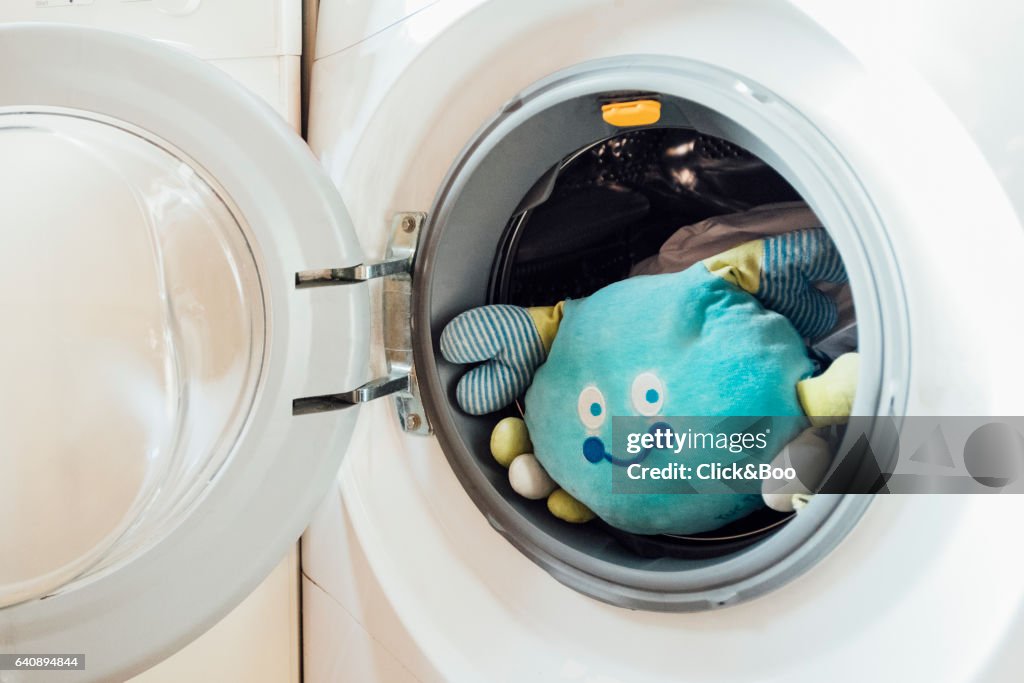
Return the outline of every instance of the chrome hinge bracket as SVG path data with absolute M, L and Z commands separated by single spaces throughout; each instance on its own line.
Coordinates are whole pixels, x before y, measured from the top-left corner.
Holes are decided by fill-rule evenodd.
M 411 269 L 411 261 L 407 258 L 400 257 L 396 258 L 373 261 L 348 267 L 306 271 L 296 273 L 295 283 L 297 289 L 357 283 L 379 278 L 408 273 Z
M 384 259 L 348 267 L 296 272 L 295 282 L 298 289 L 349 284 L 380 278 L 382 282 L 382 329 L 388 375 L 374 379 L 351 391 L 293 400 L 293 415 L 341 409 L 387 396 L 393 396 L 402 428 L 405 432 L 429 435 L 432 431 L 421 402 L 412 349 L 412 271 L 419 232 L 427 214 L 419 212 L 406 212 L 395 215 Z

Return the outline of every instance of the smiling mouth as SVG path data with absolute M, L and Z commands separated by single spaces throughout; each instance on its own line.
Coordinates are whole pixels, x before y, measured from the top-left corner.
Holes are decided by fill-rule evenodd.
M 583 443 L 583 455 L 588 462 L 596 464 L 605 460 L 616 466 L 625 467 L 643 461 L 650 453 L 652 449 L 648 448 L 629 458 L 618 458 L 606 450 L 603 440 L 596 436 L 590 436 Z M 649 435 L 660 429 L 671 429 L 666 422 L 656 422 L 651 425 L 647 431 Z

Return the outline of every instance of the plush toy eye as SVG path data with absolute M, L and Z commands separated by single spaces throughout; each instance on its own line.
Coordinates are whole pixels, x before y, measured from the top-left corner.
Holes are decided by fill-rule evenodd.
M 650 416 L 658 414 L 662 407 L 664 401 L 665 391 L 662 381 L 654 373 L 647 372 L 639 374 L 633 381 L 631 392 L 632 403 L 638 413 L 645 416 Z
M 605 400 L 599 389 L 595 386 L 588 386 L 581 391 L 578 400 L 578 414 L 581 421 L 588 429 L 597 429 L 604 423 L 606 416 L 606 407 Z

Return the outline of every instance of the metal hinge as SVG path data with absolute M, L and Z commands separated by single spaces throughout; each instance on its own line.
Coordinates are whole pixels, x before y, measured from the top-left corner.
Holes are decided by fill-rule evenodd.
M 370 381 L 356 389 L 339 393 L 295 399 L 293 403 L 293 415 L 341 409 L 387 396 L 393 396 L 403 431 L 426 435 L 433 433 L 421 402 L 413 359 L 411 314 L 412 270 L 419 232 L 426 214 L 417 212 L 398 213 L 393 219 L 391 234 L 384 259 L 347 267 L 297 272 L 295 282 L 298 289 L 356 283 L 379 278 L 383 279 L 382 306 L 383 336 L 388 374 Z

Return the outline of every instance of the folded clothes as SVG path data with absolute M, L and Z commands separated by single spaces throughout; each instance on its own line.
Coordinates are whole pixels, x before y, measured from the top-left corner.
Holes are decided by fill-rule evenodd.
M 823 228 L 820 221 L 804 202 L 784 202 L 764 205 L 739 213 L 716 216 L 681 228 L 671 235 L 656 254 L 637 263 L 630 271 L 630 276 L 679 272 L 697 263 L 759 237 L 766 237 L 811 228 Z M 838 309 L 838 327 L 845 327 L 855 321 L 852 297 L 848 283 L 839 284 L 822 282 L 818 287 L 836 302 Z

